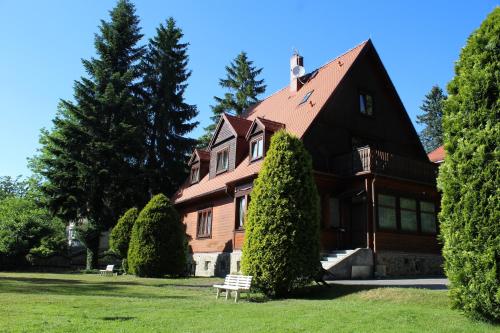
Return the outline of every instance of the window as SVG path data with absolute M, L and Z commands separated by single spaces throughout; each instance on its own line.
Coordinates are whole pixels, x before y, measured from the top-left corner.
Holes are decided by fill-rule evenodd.
M 235 229 L 237 230 L 241 230 L 244 228 L 244 224 L 247 210 L 250 199 L 250 195 L 244 195 L 246 196 L 237 197 L 236 200 L 236 218 Z
M 192 184 L 198 182 L 199 180 L 199 171 L 200 171 L 198 166 L 194 166 L 196 167 L 192 167 L 191 172 L 191 182 Z
M 397 229 L 396 208 L 396 197 L 387 195 L 379 194 L 378 197 L 378 216 L 379 224 L 380 228 L 387 229 Z
M 251 140 L 250 149 L 250 157 L 252 161 L 261 158 L 263 155 L 263 137 L 261 137 L 252 141 Z
M 312 90 L 305 94 L 303 98 L 299 104 L 300 105 L 306 103 L 307 101 L 310 97 L 314 91 L 315 90 Z
M 434 202 L 422 201 L 416 199 L 380 194 L 378 196 L 378 226 L 382 229 L 386 229 L 397 230 L 403 232 L 435 234 L 437 231 L 435 208 Z
M 216 171 L 219 172 L 226 171 L 228 168 L 228 149 L 225 149 L 218 152 L 217 153 Z
M 364 93 L 361 93 L 359 96 L 360 109 L 360 113 L 366 115 L 372 116 L 373 114 L 373 99 L 372 95 Z
M 330 209 L 330 226 L 334 228 L 339 228 L 340 226 L 340 214 L 339 203 L 339 199 L 334 197 L 330 197 L 329 201 Z
M 437 231 L 436 224 L 435 211 L 435 207 L 433 203 L 429 202 L 421 201 L 420 204 L 420 213 L 421 227 L 421 231 L 425 233 L 434 233 Z
M 416 209 L 417 205 L 417 201 L 414 199 L 400 198 L 400 208 L 401 230 L 406 231 L 417 232 L 418 229 L 417 224 L 417 213 Z
M 211 237 L 212 221 L 212 209 L 210 208 L 211 209 L 206 209 L 198 212 L 197 234 L 197 238 L 202 238 Z

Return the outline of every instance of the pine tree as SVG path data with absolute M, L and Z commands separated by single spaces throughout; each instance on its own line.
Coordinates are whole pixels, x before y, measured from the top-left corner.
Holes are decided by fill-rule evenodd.
M 147 127 L 147 172 L 149 180 L 149 190 L 151 194 L 162 193 L 172 195 L 186 177 L 186 156 L 191 153 L 196 144 L 196 140 L 184 136 L 198 125 L 191 120 L 198 114 L 196 106 L 187 104 L 184 99 L 184 95 L 191 72 L 187 68 L 188 61 L 187 50 L 188 44 L 180 42 L 183 37 L 182 30 L 176 26 L 174 18 L 167 19 L 166 25 L 160 24 L 156 31 L 156 36 L 149 40 L 148 49 L 141 66 L 143 73 L 144 98 L 148 122 Z
M 52 131 L 44 131 L 41 138 L 42 148 L 36 164 L 38 170 L 46 180 L 43 189 L 48 199 L 48 204 L 56 214 L 61 216 L 66 220 L 82 220 L 93 226 L 84 228 L 98 231 L 85 234 L 92 235 L 93 239 L 87 239 L 88 269 L 97 264 L 97 248 L 99 231 L 109 228 L 128 207 L 142 204 L 146 199 L 144 182 L 142 178 L 142 165 L 145 157 L 144 148 L 144 115 L 141 111 L 137 96 L 139 92 L 138 80 L 140 75 L 138 62 L 144 53 L 144 48 L 136 46 L 141 38 L 139 23 L 133 4 L 127 0 L 119 0 L 116 6 L 110 13 L 111 18 L 110 22 L 102 21 L 95 39 L 96 58 L 81 61 L 88 75 L 75 82 L 74 89 L 74 101 L 62 100 Z
M 417 123 L 425 125 L 425 127 L 420 134 L 420 138 L 427 152 L 434 150 L 443 144 L 442 118 L 443 110 L 443 104 L 447 97 L 439 86 L 435 85 L 427 95 L 426 95 L 422 105 L 420 108 L 423 112 L 423 114 L 417 116 Z
M 300 139 L 282 130 L 273 135 L 270 147 L 261 170 L 255 182 L 245 224 L 245 239 L 243 248 L 242 267 L 243 274 L 254 276 L 255 285 L 268 296 L 279 297 L 285 296 L 295 288 L 306 285 L 317 275 L 320 267 L 319 246 L 319 227 L 320 223 L 319 198 L 313 176 L 311 158 Z
M 443 255 L 445 260 L 445 271 L 450 281 L 450 294 L 454 306 L 461 309 L 471 317 L 500 322 L 500 114 L 500 100 L 499 96 L 500 76 L 500 7 L 496 7 L 476 31 L 472 33 L 461 53 L 455 68 L 455 76 L 448 86 L 449 96 L 444 108 L 443 126 L 446 157 L 439 174 L 438 183 L 442 193 L 442 201 L 440 217 L 441 227 L 441 236 L 444 241 Z
M 211 138 L 216 125 L 220 117 L 224 113 L 228 113 L 239 116 L 249 107 L 258 101 L 258 96 L 264 93 L 266 89 L 263 79 L 257 79 L 263 69 L 261 68 L 257 69 L 248 58 L 246 52 L 242 51 L 226 68 L 226 78 L 219 81 L 220 86 L 229 90 L 222 98 L 215 96 L 216 105 L 211 107 L 213 114 L 211 118 L 212 124 L 205 128 L 205 134 L 199 140 L 199 146 L 203 147 L 207 146 Z

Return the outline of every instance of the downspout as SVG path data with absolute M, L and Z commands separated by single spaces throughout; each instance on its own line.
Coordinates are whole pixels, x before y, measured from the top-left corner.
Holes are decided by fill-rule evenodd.
M 371 192 L 372 206 L 372 231 L 373 251 L 373 260 L 374 265 L 373 267 L 374 271 L 374 275 L 375 277 L 376 267 L 376 239 L 375 241 L 376 235 L 376 215 L 375 194 L 375 189 L 376 175 L 374 175 L 371 186 L 372 194 Z

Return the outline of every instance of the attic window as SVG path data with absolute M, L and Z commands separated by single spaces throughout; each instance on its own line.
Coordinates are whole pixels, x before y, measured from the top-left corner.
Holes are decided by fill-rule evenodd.
M 228 169 L 228 150 L 227 148 L 218 152 L 217 151 L 216 168 L 217 173 L 225 171 Z
M 360 93 L 359 98 L 360 113 L 365 115 L 372 116 L 373 114 L 373 97 L 371 94 L 365 93 Z
M 199 181 L 199 172 L 200 170 L 198 166 L 193 166 L 191 170 L 191 184 L 195 183 Z
M 250 142 L 250 157 L 251 161 L 253 161 L 259 159 L 263 156 L 263 138 L 262 136 Z
M 315 90 L 313 90 L 309 91 L 309 92 L 305 94 L 303 98 L 299 104 L 300 105 L 306 103 L 314 91 Z

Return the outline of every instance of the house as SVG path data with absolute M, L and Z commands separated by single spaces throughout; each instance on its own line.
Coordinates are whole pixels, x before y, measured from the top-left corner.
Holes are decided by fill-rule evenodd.
M 437 216 L 439 197 L 435 184 L 437 167 L 429 161 L 410 119 L 372 43 L 369 39 L 317 69 L 300 77 L 290 74 L 290 84 L 253 106 L 241 117 L 226 115 L 221 117 L 209 146 L 205 150 L 195 149 L 189 162 L 191 173 L 189 178 L 172 198 L 185 223 L 196 274 L 204 276 L 221 275 L 240 270 L 241 251 L 245 234 L 245 213 L 251 197 L 253 182 L 259 172 L 273 133 L 282 128 L 299 137 L 312 156 L 315 179 L 321 200 L 321 245 L 323 256 L 322 266 L 337 277 L 342 278 L 393 275 L 440 274 L 442 261 L 436 235 L 438 231 Z M 303 64 L 303 56 L 294 53 L 290 61 L 290 70 Z
M 443 163 L 446 153 L 444 149 L 444 145 L 441 145 L 441 146 L 437 148 L 428 154 L 428 157 L 430 161 L 439 165 Z

